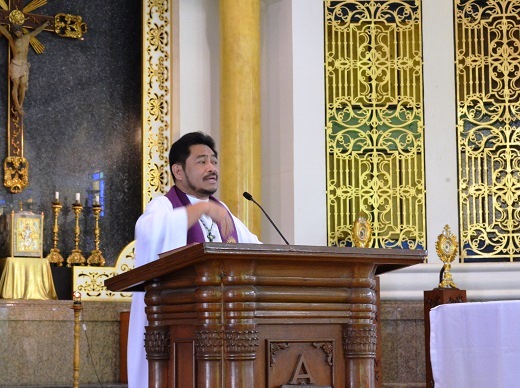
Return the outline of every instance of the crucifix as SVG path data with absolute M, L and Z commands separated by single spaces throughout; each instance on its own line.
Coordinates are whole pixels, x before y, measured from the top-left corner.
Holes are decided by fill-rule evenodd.
M 27 59 L 30 44 L 37 54 L 43 53 L 45 47 L 35 36 L 43 31 L 55 32 L 58 36 L 80 39 L 86 33 L 87 27 L 80 16 L 61 13 L 51 16 L 39 15 L 31 12 L 47 3 L 47 0 L 33 0 L 24 6 L 24 0 L 10 0 L 8 5 L 5 0 L 0 0 L 0 31 L 9 41 L 8 59 L 9 63 L 8 104 L 7 137 L 7 156 L 4 161 L 4 186 L 14 193 L 20 193 L 28 184 L 28 171 L 29 163 L 23 155 L 23 120 L 24 112 L 23 107 L 29 72 L 29 66 Z

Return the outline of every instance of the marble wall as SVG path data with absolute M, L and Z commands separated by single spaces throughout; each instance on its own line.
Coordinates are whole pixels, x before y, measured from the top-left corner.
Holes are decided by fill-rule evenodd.
M 382 375 L 383 387 L 388 388 L 418 388 L 426 386 L 425 348 L 424 315 L 423 301 L 381 301 L 381 318 L 382 354 Z
M 80 247 L 87 258 L 94 246 L 93 219 L 90 208 L 94 173 L 102 171 L 104 179 L 104 214 L 101 220 L 101 249 L 109 265 L 114 265 L 118 254 L 133 238 L 134 223 L 142 211 L 141 192 L 141 0 L 94 0 L 84 1 L 54 0 L 32 12 L 39 14 L 52 15 L 63 12 L 82 16 L 88 27 L 83 40 L 69 39 L 44 31 L 37 37 L 45 46 L 45 52 L 38 56 L 31 48 L 29 53 L 30 71 L 29 87 L 24 105 L 24 155 L 29 161 L 29 185 L 22 193 L 12 194 L 4 187 L 0 187 L 0 205 L 6 213 L 17 208 L 21 200 L 26 210 L 30 205 L 34 212 L 44 212 L 44 256 L 52 246 L 52 218 L 51 203 L 57 190 L 64 207 L 60 219 L 60 250 L 66 259 L 74 247 L 74 216 L 70 206 L 79 192 L 85 209 L 80 219 L 81 233 Z M 0 38 L 0 45 L 0 100 L 0 153 L 2 160 L 6 157 L 7 101 L 8 92 L 7 59 L 8 47 L 6 38 Z
M 31 386 L 39 386 L 44 387 L 64 385 L 72 386 L 73 376 L 74 330 L 74 314 L 71 301 L 0 300 L 0 387 Z M 120 359 L 119 328 L 120 311 L 129 310 L 129 303 L 84 302 L 81 319 L 80 342 L 80 384 L 103 384 L 119 382 Z
M 0 387 L 32 385 L 39 386 L 51 386 L 68 384 L 72 381 L 73 333 L 74 318 L 71 301 L 16 301 L 0 300 L 0 383 Z M 423 311 L 423 303 L 417 301 L 381 302 L 382 342 L 382 381 L 385 388 L 425 387 L 425 357 Z M 97 377 L 105 385 L 119 382 L 120 360 L 119 340 L 120 312 L 129 310 L 129 303 L 95 302 L 84 302 L 83 320 L 88 330 L 81 332 L 80 384 L 98 384 Z

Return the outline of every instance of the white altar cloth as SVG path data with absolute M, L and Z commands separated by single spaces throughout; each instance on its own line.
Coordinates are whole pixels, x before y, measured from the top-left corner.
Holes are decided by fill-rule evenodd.
M 478 302 L 446 304 L 438 306 L 430 311 L 430 351 L 432 371 L 435 384 L 435 388 L 490 388 L 505 388 L 520 387 L 520 301 L 494 301 L 492 302 Z

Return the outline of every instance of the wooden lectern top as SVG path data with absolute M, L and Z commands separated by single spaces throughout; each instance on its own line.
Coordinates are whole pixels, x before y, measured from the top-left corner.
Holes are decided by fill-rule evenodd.
M 183 269 L 204 261 L 216 259 L 225 259 L 239 262 L 245 259 L 252 259 L 266 262 L 311 263 L 322 261 L 350 264 L 357 263 L 371 264 L 375 265 L 375 276 L 401 268 L 424 262 L 427 256 L 427 251 L 423 250 L 388 249 L 344 247 L 289 245 L 259 244 L 238 244 L 210 243 L 206 242 L 193 244 L 162 253 L 157 260 L 106 280 L 105 285 L 110 291 L 144 291 L 144 282 Z

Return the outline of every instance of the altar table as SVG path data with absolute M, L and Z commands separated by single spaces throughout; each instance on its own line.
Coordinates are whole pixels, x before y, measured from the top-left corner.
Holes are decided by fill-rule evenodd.
M 7 299 L 57 299 L 57 295 L 55 289 L 49 262 L 46 258 L 13 257 L 0 258 L 0 269 L 1 273 L 0 284 L 0 298 Z
M 510 388 L 520 386 L 520 300 L 508 301 L 480 302 L 448 304 L 438 306 L 430 311 L 430 350 L 432 370 L 436 388 L 459 387 L 483 388 L 496 387 Z

